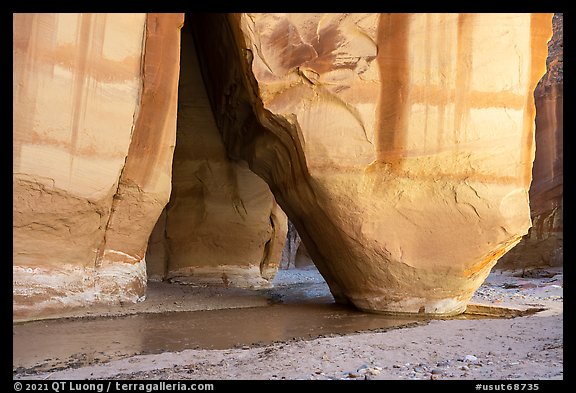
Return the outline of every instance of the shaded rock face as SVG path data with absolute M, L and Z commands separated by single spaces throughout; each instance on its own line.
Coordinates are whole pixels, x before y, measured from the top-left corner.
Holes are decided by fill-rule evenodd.
M 181 67 L 179 87 L 177 133 L 173 164 L 172 192 L 170 200 L 152 233 L 146 259 L 150 279 L 161 279 L 183 283 L 218 285 L 251 288 L 268 287 L 278 268 L 287 228 L 287 218 L 276 203 L 268 185 L 242 162 L 233 162 L 228 159 L 222 140 L 215 123 L 202 79 L 189 23 L 182 30 Z
M 376 312 L 442 314 L 460 313 L 498 259 L 518 242 L 531 225 L 528 197 L 534 151 L 534 89 L 545 70 L 546 44 L 551 34 L 551 14 L 460 15 L 456 14 L 378 15 L 296 14 L 193 15 L 193 25 L 205 79 L 218 126 L 230 157 L 247 160 L 252 170 L 264 178 L 294 225 L 337 301 L 350 302 L 360 309 Z
M 563 265 L 563 38 L 563 14 L 555 14 L 553 20 L 553 35 L 548 45 L 547 71 L 535 90 L 536 116 L 536 129 L 535 133 L 536 151 L 532 174 L 533 179 L 529 190 L 531 214 L 533 225 L 522 241 L 501 259 L 495 267 L 505 269 L 514 269 L 532 267 L 559 266 Z
M 180 32 L 183 14 L 13 14 L 14 91 L 13 244 L 13 306 L 14 320 L 34 319 L 48 315 L 53 316 L 70 307 L 84 307 L 94 302 L 112 303 L 141 300 L 145 294 L 146 274 L 144 255 L 149 235 L 170 194 L 171 166 L 175 135 Z
M 282 251 L 282 255 L 280 265 L 280 269 L 291 269 L 296 267 L 296 261 L 301 244 L 301 240 L 294 225 L 288 220 L 288 229 L 285 243 Z
M 304 244 L 303 244 L 294 224 L 288 221 L 288 231 L 282 254 L 280 265 L 280 269 L 296 269 L 309 267 L 314 265 L 314 264 Z

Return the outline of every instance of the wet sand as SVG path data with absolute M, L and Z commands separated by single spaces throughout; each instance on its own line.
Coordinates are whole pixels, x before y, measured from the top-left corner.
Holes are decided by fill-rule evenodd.
M 154 313 L 128 316 L 124 317 L 44 321 L 27 323 L 14 329 L 13 366 L 17 368 L 30 368 L 40 365 L 37 369 L 49 370 L 66 366 L 83 354 L 90 354 L 93 361 L 101 361 L 125 357 L 136 354 L 152 354 L 190 349 L 225 349 L 247 346 L 261 346 L 294 339 L 308 339 L 331 335 L 342 335 L 363 331 L 391 329 L 423 322 L 418 320 L 392 318 L 374 314 L 367 314 L 334 304 L 295 304 L 283 305 L 278 304 L 265 307 L 185 312 Z
M 515 379 L 561 379 L 563 375 L 562 291 L 563 287 L 561 270 L 524 278 L 508 273 L 492 273 L 473 300 L 493 310 L 493 306 L 520 309 L 547 309 L 532 315 L 508 319 L 442 320 L 396 320 L 385 316 L 363 313 L 333 304 L 324 282 L 314 268 L 280 272 L 273 290 L 246 293 L 250 299 L 227 299 L 227 293 L 206 289 L 212 296 L 204 294 L 201 299 L 221 298 L 224 305 L 258 303 L 257 307 L 211 311 L 161 312 L 161 290 L 147 313 L 119 317 L 67 319 L 18 324 L 14 326 L 14 379 L 79 379 L 92 378 L 149 379 L 423 379 Z M 121 311 L 111 308 L 110 315 L 119 315 Z M 174 302 L 175 297 L 167 296 L 166 302 Z

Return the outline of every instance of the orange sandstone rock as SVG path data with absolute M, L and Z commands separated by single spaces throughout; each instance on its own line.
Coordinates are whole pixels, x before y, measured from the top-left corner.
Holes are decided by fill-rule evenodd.
M 146 279 L 144 255 L 151 230 L 170 194 L 171 164 L 175 135 L 180 29 L 184 15 L 171 14 L 14 14 L 14 108 L 14 159 L 13 178 L 14 246 L 13 271 L 15 320 L 33 319 L 48 315 L 57 316 L 60 311 L 93 303 L 115 303 L 142 299 L 145 293 Z
M 498 259 L 517 243 L 531 225 L 528 198 L 534 149 L 534 87 L 545 71 L 546 43 L 551 34 L 551 16 L 546 14 L 276 14 L 199 15 L 190 19 L 210 106 L 205 96 L 191 45 L 182 54 L 189 67 L 179 75 L 181 14 L 14 14 L 14 158 L 13 179 L 14 201 L 14 320 L 56 316 L 68 308 L 143 299 L 148 269 L 154 277 L 180 281 L 256 287 L 268 285 L 280 259 L 287 221 L 274 199 L 286 211 L 336 299 L 373 312 L 443 314 L 459 314 Z M 157 232 L 152 234 L 148 266 L 144 260 L 149 236 L 158 217 Z M 169 198 L 173 167 L 174 187 L 169 205 L 162 211 Z M 178 79 L 187 92 L 177 96 Z M 269 185 L 249 171 L 244 162 Z
M 154 232 L 147 260 L 151 278 L 198 285 L 219 285 L 249 288 L 266 288 L 277 271 L 287 230 L 287 218 L 277 205 L 267 184 L 249 169 L 245 163 L 228 159 L 222 140 L 215 123 L 202 79 L 189 23 L 182 30 L 182 52 L 179 91 L 177 134 L 173 165 L 172 193 L 163 218 L 158 224 Z
M 532 174 L 533 179 L 529 189 L 531 215 L 533 226 L 518 245 L 497 262 L 496 268 L 514 269 L 563 265 L 563 18 L 562 14 L 555 14 L 553 20 L 554 34 L 548 44 L 547 71 L 535 89 L 536 121 L 535 138 L 536 150 Z
M 217 122 L 230 156 L 248 161 L 250 168 L 265 179 L 293 223 L 336 299 L 369 311 L 395 313 L 460 314 L 497 260 L 518 242 L 531 226 L 528 195 L 534 151 L 534 88 L 545 71 L 546 44 L 551 35 L 551 14 L 239 14 L 200 16 L 193 23 L 206 82 Z

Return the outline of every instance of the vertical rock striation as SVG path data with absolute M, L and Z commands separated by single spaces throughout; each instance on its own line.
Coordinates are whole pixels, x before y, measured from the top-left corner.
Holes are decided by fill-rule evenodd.
M 180 53 L 181 14 L 13 14 L 13 246 L 13 320 L 55 317 L 67 309 L 93 304 L 138 301 L 145 296 L 147 274 L 170 281 L 266 288 L 278 267 L 287 228 L 283 207 L 337 300 L 368 311 L 394 313 L 459 314 L 499 258 L 518 243 L 531 225 L 528 197 L 534 156 L 534 88 L 545 71 L 546 43 L 551 35 L 551 14 L 214 14 L 193 16 Z M 534 245 L 562 229 L 562 84 L 545 82 L 537 94 L 537 155 L 531 191 Z
M 179 30 L 184 16 L 176 14 L 13 14 L 14 91 L 13 238 L 13 307 L 14 321 L 57 315 L 68 308 L 83 307 L 95 302 L 109 303 L 136 301 L 144 296 L 146 283 L 144 255 L 152 226 L 169 198 L 172 154 L 174 145 L 176 104 L 179 61 Z
M 553 35 L 548 45 L 547 71 L 535 90 L 536 120 L 535 140 L 536 149 L 532 175 L 533 179 L 529 190 L 531 214 L 533 226 L 519 244 L 503 257 L 495 267 L 509 269 L 563 265 L 563 14 L 555 14 L 553 20 Z
M 469 299 L 501 256 L 516 244 L 531 226 L 528 199 L 534 149 L 534 88 L 545 70 L 546 44 L 551 34 L 551 15 L 543 14 L 380 14 L 239 14 L 196 16 L 193 24 L 204 75 L 217 123 L 230 157 L 247 160 L 251 169 L 266 180 L 280 205 L 290 218 L 337 301 L 350 302 L 362 310 L 397 313 L 454 314 L 463 312 Z
M 298 251 L 300 250 L 301 240 L 294 225 L 288 220 L 288 228 L 286 240 L 282 253 L 280 268 L 288 270 L 296 267 L 296 262 Z

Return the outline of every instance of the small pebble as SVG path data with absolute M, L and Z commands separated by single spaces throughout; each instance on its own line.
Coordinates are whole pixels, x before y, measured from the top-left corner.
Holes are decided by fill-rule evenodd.
M 434 369 L 430 372 L 433 374 L 441 374 L 444 372 L 440 369 Z

